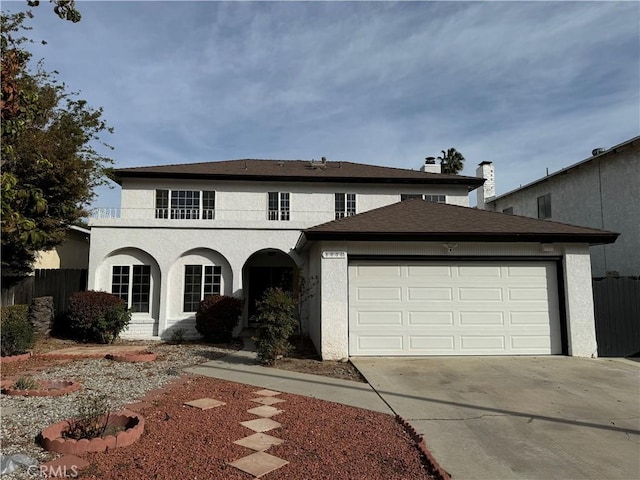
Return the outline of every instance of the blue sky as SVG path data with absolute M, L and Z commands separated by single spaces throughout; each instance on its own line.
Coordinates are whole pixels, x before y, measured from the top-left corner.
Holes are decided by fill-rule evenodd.
M 34 10 L 32 38 L 48 42 L 31 46 L 35 59 L 44 58 L 46 70 L 59 70 L 59 78 L 91 105 L 104 107 L 104 117 L 116 132 L 108 138 L 117 167 L 197 162 L 241 158 L 330 159 L 418 169 L 426 156 L 437 156 L 441 150 L 455 146 L 466 158 L 464 174 L 472 176 L 479 161 L 494 161 L 498 195 L 542 176 L 587 158 L 594 147 L 610 147 L 640 134 L 640 3 L 632 2 L 78 2 L 84 19 L 77 25 L 57 19 L 47 1 Z M 119 190 L 101 189 L 94 206 L 118 207 Z M 3 2 L 3 10 L 25 10 L 24 2 Z

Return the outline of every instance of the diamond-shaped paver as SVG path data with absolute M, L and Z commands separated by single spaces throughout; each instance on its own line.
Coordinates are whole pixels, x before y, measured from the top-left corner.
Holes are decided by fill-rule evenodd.
M 221 401 L 210 398 L 201 398 L 193 401 L 185 402 L 184 405 L 185 405 L 205 410 L 220 406 L 225 405 L 225 402 L 221 402 Z
M 240 424 L 256 432 L 264 432 L 275 429 L 280 427 L 281 425 L 280 423 L 275 421 L 268 418 L 260 418 L 258 419 L 242 422 Z
M 258 451 L 263 451 L 269 448 L 274 445 L 278 445 L 284 442 L 284 441 L 275 437 L 271 436 L 267 434 L 258 432 L 242 439 L 238 440 L 233 443 Z
M 283 402 L 285 402 L 286 401 L 275 397 L 259 397 L 261 398 L 252 399 L 251 401 L 265 405 L 271 405 Z
M 261 405 L 263 406 L 256 407 L 246 411 L 246 412 L 263 417 L 270 417 L 274 416 L 283 412 L 283 411 L 271 406 Z
M 281 458 L 262 452 L 257 452 L 228 464 L 255 477 L 260 477 L 289 463 Z
M 253 392 L 254 394 L 262 396 L 275 396 L 281 394 L 281 392 L 274 391 L 266 389 L 264 389 L 259 391 Z

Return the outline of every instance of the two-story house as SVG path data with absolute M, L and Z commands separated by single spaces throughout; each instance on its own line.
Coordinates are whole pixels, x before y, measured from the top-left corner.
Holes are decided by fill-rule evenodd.
M 134 313 L 127 337 L 166 338 L 177 327 L 195 334 L 195 314 L 199 301 L 209 294 L 235 295 L 244 299 L 245 308 L 240 327 L 247 326 L 255 314 L 255 302 L 269 285 L 295 289 L 300 274 L 314 287 L 304 328 L 325 360 L 357 355 L 564 354 L 590 356 L 596 354 L 588 245 L 615 241 L 614 233 L 468 208 L 468 194 L 485 182 L 481 178 L 439 174 L 439 165 L 427 162 L 419 171 L 335 161 L 246 160 L 118 169 L 115 173 L 122 190 L 119 211 L 97 210 L 93 217 L 88 288 L 113 292 L 125 300 Z

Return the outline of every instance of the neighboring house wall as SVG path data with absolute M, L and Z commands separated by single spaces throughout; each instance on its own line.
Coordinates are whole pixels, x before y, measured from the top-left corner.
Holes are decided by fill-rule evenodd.
M 581 163 L 522 188 L 488 201 L 485 209 L 501 212 L 512 207 L 514 215 L 538 218 L 538 197 L 549 194 L 551 199 L 551 216 L 549 220 L 617 232 L 621 234 L 614 244 L 590 247 L 593 277 L 602 277 L 613 271 L 623 276 L 640 276 L 640 163 L 640 138 Z
M 321 331 L 321 339 L 316 335 L 311 336 L 323 359 L 340 359 L 349 356 L 348 341 L 348 271 L 349 257 L 353 255 L 382 256 L 395 256 L 409 255 L 421 260 L 432 258 L 441 258 L 445 251 L 441 242 L 319 242 L 310 253 L 311 257 L 319 255 L 321 264 L 321 315 L 313 317 L 310 327 L 311 332 Z M 539 244 L 523 243 L 460 243 L 449 258 L 492 257 L 562 257 L 564 308 L 566 316 L 569 356 L 597 356 L 597 349 L 593 319 L 593 303 L 591 291 L 589 254 L 588 245 L 578 244 L 559 244 L 546 251 L 542 251 Z
M 47 251 L 39 252 L 33 266 L 34 269 L 87 269 L 89 262 L 89 234 L 85 232 L 69 229 L 66 238 L 59 246 L 54 249 Z

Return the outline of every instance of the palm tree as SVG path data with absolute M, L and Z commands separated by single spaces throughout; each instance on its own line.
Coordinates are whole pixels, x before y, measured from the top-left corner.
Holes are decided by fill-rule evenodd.
M 437 158 L 441 163 L 441 169 L 442 173 L 451 174 L 458 174 L 463 168 L 463 164 L 465 159 L 463 155 L 454 148 L 449 148 L 446 152 L 443 150 L 441 151 L 442 155 Z

